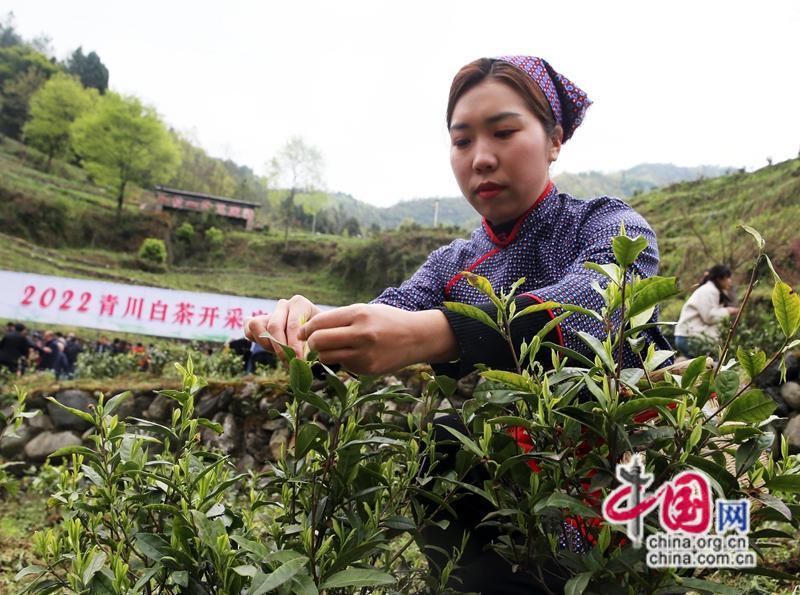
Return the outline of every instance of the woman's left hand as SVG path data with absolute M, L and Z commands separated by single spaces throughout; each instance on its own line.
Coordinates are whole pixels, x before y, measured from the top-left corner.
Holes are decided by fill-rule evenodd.
M 366 374 L 379 374 L 393 371 L 413 363 L 423 362 L 438 363 L 455 359 L 458 353 L 456 339 L 444 314 L 438 310 L 430 310 L 411 312 L 380 304 L 356 304 L 319 313 L 302 327 L 297 335 L 299 339 L 307 342 L 310 350 L 318 352 L 320 361 L 327 364 L 339 363 L 352 372 Z

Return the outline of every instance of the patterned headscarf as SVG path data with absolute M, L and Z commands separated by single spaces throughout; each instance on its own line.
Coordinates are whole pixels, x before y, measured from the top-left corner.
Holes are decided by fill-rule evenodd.
M 501 56 L 496 59 L 509 63 L 526 73 L 541 89 L 551 107 L 556 122 L 562 126 L 563 130 L 562 142 L 566 142 L 573 134 L 576 128 L 581 124 L 586 110 L 592 103 L 584 92 L 565 77 L 554 70 L 544 59 L 532 56 Z

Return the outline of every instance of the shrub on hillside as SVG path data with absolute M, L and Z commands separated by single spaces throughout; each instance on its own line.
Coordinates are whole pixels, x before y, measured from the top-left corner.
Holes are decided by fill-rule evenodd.
M 155 238 L 146 238 L 142 243 L 138 252 L 138 260 L 145 266 L 158 269 L 162 267 L 166 264 L 167 256 L 167 251 L 163 240 Z
M 224 241 L 224 234 L 221 230 L 213 226 L 206 229 L 205 234 L 205 238 L 208 245 L 212 251 L 218 251 L 222 248 Z
M 187 244 L 191 242 L 195 236 L 195 231 L 194 227 L 191 223 L 187 222 L 183 222 L 177 229 L 175 232 L 176 239 Z

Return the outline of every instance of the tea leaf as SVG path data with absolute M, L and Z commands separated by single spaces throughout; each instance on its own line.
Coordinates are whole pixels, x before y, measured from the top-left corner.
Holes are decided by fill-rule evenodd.
M 490 371 L 481 372 L 480 376 L 489 380 L 500 382 L 516 389 L 527 392 L 531 392 L 533 390 L 533 386 L 531 380 L 519 374 L 500 370 L 488 370 Z
M 313 375 L 308 362 L 298 358 L 290 360 L 290 386 L 294 392 L 306 392 L 310 390 L 313 379 Z
M 61 403 L 56 399 L 52 397 L 46 397 L 46 401 L 47 400 L 53 403 L 59 407 L 71 413 L 77 417 L 93 426 L 96 424 L 92 415 L 88 413 L 75 408 L 70 407 Z
M 138 533 L 135 537 L 135 543 L 139 551 L 145 556 L 155 561 L 159 561 L 170 549 L 169 545 L 163 538 L 158 535 L 150 533 Z
M 542 509 L 552 507 L 552 508 L 567 509 L 569 512 L 579 514 L 585 517 L 593 518 L 598 517 L 598 513 L 593 509 L 576 498 L 560 492 L 554 492 L 545 500 L 537 502 L 534 508 L 534 512 L 540 512 Z
M 621 271 L 619 266 L 613 263 L 601 264 L 590 262 L 584 262 L 584 268 L 595 271 L 608 278 L 615 283 L 620 283 L 621 279 Z
M 634 287 L 630 307 L 627 314 L 632 318 L 639 314 L 665 300 L 678 294 L 679 293 L 675 277 L 650 276 L 637 282 Z
M 800 327 L 800 296 L 787 284 L 781 281 L 775 283 L 772 295 L 772 300 L 775 316 L 786 338 L 790 338 L 794 336 Z
M 442 428 L 450 433 L 470 451 L 478 457 L 482 459 L 485 455 L 475 442 L 457 430 L 447 425 L 443 425 Z
M 763 250 L 765 246 L 765 242 L 763 238 L 759 232 L 753 228 L 749 226 L 745 225 L 739 225 L 737 226 L 746 232 L 753 237 L 760 251 L 764 251 Z
M 578 336 L 600 359 L 609 371 L 615 371 L 615 364 L 613 358 L 606 348 L 606 345 L 598 339 L 592 335 L 583 331 L 578 331 Z
M 643 397 L 627 401 L 618 406 L 617 411 L 617 419 L 622 420 L 631 416 L 641 411 L 661 406 L 667 406 L 675 401 L 674 399 L 665 397 Z
M 738 397 L 729 405 L 724 414 L 723 422 L 735 421 L 750 422 L 759 422 L 764 420 L 775 410 L 777 406 L 774 400 L 760 390 L 749 390 Z
M 104 565 L 106 558 L 106 553 L 101 551 L 96 551 L 89 562 L 84 569 L 81 577 L 84 584 L 88 584 L 94 576 Z
M 628 267 L 632 265 L 641 253 L 648 245 L 647 239 L 642 236 L 637 236 L 636 238 L 632 238 L 625 236 L 618 236 L 612 239 L 612 249 L 618 264 L 624 267 Z
M 318 450 L 317 446 L 322 443 L 327 435 L 327 432 L 314 423 L 309 422 L 301 426 L 297 434 L 295 448 L 295 456 L 299 459 L 305 456 L 311 449 Z
M 326 579 L 320 586 L 321 589 L 332 589 L 348 587 L 365 587 L 389 585 L 393 584 L 397 581 L 393 576 L 385 572 L 375 569 L 353 568 L 349 568 L 334 574 Z
M 284 563 L 268 575 L 260 571 L 253 579 L 248 595 L 261 595 L 275 589 L 291 579 L 294 576 L 303 569 L 308 560 L 306 556 L 298 554 L 296 558 L 290 560 Z
M 476 288 L 483 294 L 487 296 L 498 309 L 503 309 L 503 304 L 494 291 L 488 279 L 484 277 L 468 271 L 462 271 L 461 275 L 466 279 L 471 286 Z
M 515 319 L 537 312 L 545 310 L 553 310 L 553 309 L 561 306 L 561 304 L 557 302 L 551 301 L 547 301 L 538 303 L 528 306 L 515 315 L 514 318 Z
M 133 396 L 133 393 L 130 391 L 126 391 L 112 397 L 104 406 L 104 415 L 111 416 L 118 409 L 120 405 Z
M 416 525 L 413 520 L 409 519 L 408 517 L 398 516 L 387 517 L 383 522 L 384 525 L 392 529 L 407 531 L 416 531 Z
M 791 492 L 800 492 L 800 474 L 783 474 L 775 477 L 767 481 L 765 485 L 770 491 Z
M 763 370 L 766 364 L 766 355 L 761 349 L 756 349 L 752 351 L 743 349 L 741 346 L 737 348 L 737 359 L 751 380 L 760 374 Z
M 715 380 L 715 384 L 717 395 L 721 403 L 725 403 L 736 394 L 739 388 L 740 381 L 738 373 L 733 370 L 726 370 L 719 373 Z
M 693 385 L 698 376 L 706 369 L 707 357 L 705 356 L 699 356 L 691 361 L 690 363 L 686 368 L 681 378 L 681 387 L 686 389 Z
M 474 306 L 457 302 L 452 302 L 444 301 L 443 306 L 449 310 L 476 320 L 492 328 L 497 332 L 502 334 L 498 326 L 497 325 L 486 312 Z
M 568 317 L 571 316 L 572 312 L 566 312 L 552 319 L 548 322 L 539 330 L 535 336 L 537 338 L 541 341 L 556 327 L 564 320 Z
M 568 581 L 564 587 L 564 595 L 582 595 L 589 583 L 594 572 L 583 572 L 574 576 Z
M 765 449 L 770 447 L 774 436 L 762 434 L 740 444 L 736 450 L 735 459 L 735 473 L 737 477 L 751 468 L 755 463 Z

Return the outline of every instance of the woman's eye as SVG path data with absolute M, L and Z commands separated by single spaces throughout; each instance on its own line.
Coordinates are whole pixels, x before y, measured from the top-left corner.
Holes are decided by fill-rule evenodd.
M 495 133 L 495 136 L 499 138 L 508 138 L 512 136 L 516 131 L 517 130 L 500 130 Z

